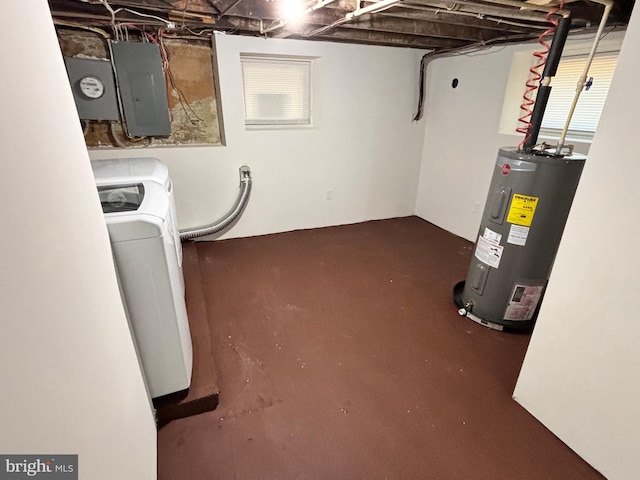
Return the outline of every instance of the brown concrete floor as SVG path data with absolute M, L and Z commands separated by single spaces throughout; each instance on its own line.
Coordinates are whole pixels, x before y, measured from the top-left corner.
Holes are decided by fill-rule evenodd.
M 158 433 L 158 478 L 162 480 L 202 480 L 439 479 L 598 479 L 602 477 L 510 398 L 530 337 L 493 331 L 458 316 L 452 300 L 452 286 L 465 277 L 473 245 L 413 216 L 407 218 L 241 239 L 197 243 L 197 247 L 220 390 L 220 404 L 215 411 L 171 422 Z

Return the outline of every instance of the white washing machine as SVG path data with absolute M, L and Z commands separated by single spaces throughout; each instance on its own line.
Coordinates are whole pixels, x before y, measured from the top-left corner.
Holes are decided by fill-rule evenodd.
M 130 176 L 123 174 L 123 164 L 135 165 L 135 160 L 109 161 L 114 168 L 111 172 L 105 165 L 99 165 L 101 161 L 92 162 L 99 194 L 111 241 L 112 249 L 132 327 L 151 397 L 154 398 L 187 389 L 190 385 L 192 366 L 192 347 L 185 304 L 181 262 L 181 248 L 175 220 L 169 177 L 160 168 L 149 170 L 129 170 Z M 153 165 L 152 159 L 142 159 L 141 164 Z
M 182 272 L 182 252 L 177 223 L 175 199 L 172 182 L 166 165 L 155 158 L 148 157 L 130 159 L 124 158 L 97 160 L 91 162 L 93 173 L 97 186 L 106 185 L 114 185 L 145 181 L 152 181 L 163 186 L 170 199 L 171 214 L 170 219 L 171 223 L 170 228 L 174 233 L 176 239 L 175 243 L 180 267 Z M 181 274 L 181 284 L 184 291 L 184 280 Z

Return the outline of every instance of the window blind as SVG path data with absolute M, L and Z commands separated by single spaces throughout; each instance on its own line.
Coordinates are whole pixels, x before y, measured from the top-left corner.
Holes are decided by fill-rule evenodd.
M 311 60 L 241 56 L 241 60 L 244 89 L 245 125 L 311 125 Z
M 617 53 L 595 55 L 587 77 L 593 77 L 593 83 L 589 90 L 583 89 L 569 128 L 570 132 L 578 135 L 591 134 L 596 130 L 617 62 Z M 584 69 L 586 62 L 586 55 L 578 57 L 569 57 L 561 60 L 556 74 L 551 83 L 552 89 L 542 123 L 543 131 L 563 130 L 575 93 L 577 83 Z

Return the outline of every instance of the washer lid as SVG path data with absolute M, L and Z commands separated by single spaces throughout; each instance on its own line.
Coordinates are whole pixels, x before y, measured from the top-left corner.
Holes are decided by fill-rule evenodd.
M 143 199 L 137 209 L 128 211 L 120 209 L 112 212 L 105 212 L 104 216 L 112 243 L 116 242 L 158 237 L 165 234 L 169 224 L 168 220 L 170 209 L 170 200 L 164 188 L 160 185 L 151 181 L 139 183 L 144 191 Z
M 118 185 L 127 184 L 145 181 L 151 181 L 159 184 L 166 188 L 169 188 L 170 181 L 167 167 L 156 158 L 145 157 L 143 158 L 129 158 L 97 160 L 92 160 L 91 164 L 95 180 L 97 185 Z

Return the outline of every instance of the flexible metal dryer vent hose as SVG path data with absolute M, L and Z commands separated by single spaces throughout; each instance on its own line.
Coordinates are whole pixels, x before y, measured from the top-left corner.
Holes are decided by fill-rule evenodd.
M 180 240 L 188 240 L 217 233 L 225 229 L 233 223 L 243 212 L 248 202 L 251 190 L 252 182 L 250 169 L 247 165 L 239 168 L 240 176 L 240 190 L 234 205 L 228 213 L 215 222 L 204 226 L 188 228 L 180 231 Z

